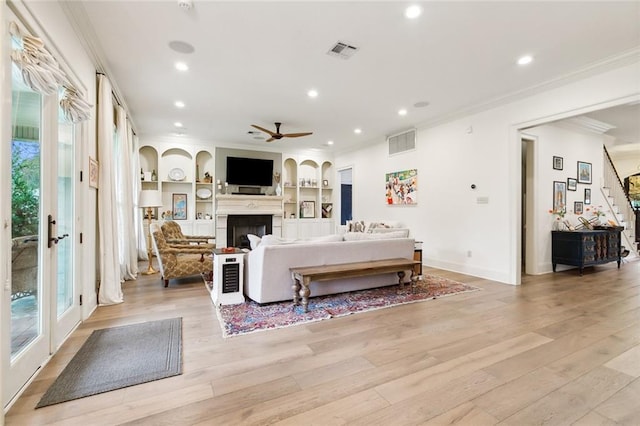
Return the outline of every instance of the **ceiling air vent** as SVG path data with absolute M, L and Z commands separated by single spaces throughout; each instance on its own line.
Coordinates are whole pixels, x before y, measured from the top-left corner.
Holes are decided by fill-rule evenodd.
M 416 135 L 416 129 L 412 129 L 389 137 L 388 138 L 389 155 L 393 155 L 401 152 L 410 151 L 415 149 Z
M 329 55 L 338 57 L 342 59 L 348 59 L 355 54 L 359 47 L 356 47 L 347 43 L 338 41 L 327 53 Z

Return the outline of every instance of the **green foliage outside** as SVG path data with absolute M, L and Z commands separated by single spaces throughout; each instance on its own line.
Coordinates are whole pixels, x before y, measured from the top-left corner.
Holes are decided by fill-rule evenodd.
M 39 217 L 40 159 L 39 152 L 39 148 L 36 155 L 30 155 L 25 151 L 34 151 L 25 149 L 24 144 L 14 142 L 12 145 L 12 238 L 33 235 L 38 235 Z

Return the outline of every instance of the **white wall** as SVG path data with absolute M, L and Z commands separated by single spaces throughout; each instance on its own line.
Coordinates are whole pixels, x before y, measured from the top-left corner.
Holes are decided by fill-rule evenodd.
M 389 219 L 401 221 L 408 226 L 416 239 L 424 241 L 423 248 L 424 261 L 427 265 L 513 284 L 520 283 L 520 200 L 521 146 L 519 129 L 640 99 L 640 62 L 634 62 L 501 106 L 431 127 L 418 128 L 416 151 L 389 157 L 383 140 L 369 142 L 369 146 L 356 151 L 336 155 L 336 168 L 353 165 L 353 186 L 354 219 Z M 384 173 L 417 167 L 419 176 L 419 202 L 417 206 L 387 206 L 384 202 Z M 478 197 L 488 197 L 488 204 L 477 204 Z M 535 208 L 546 213 L 547 204 Z M 478 186 L 475 190 L 470 189 L 471 184 Z

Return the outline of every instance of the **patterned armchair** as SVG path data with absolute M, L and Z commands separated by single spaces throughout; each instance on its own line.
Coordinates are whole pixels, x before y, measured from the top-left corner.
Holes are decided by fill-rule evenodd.
M 197 244 L 202 246 L 206 246 L 211 249 L 215 248 L 215 244 L 209 244 L 208 240 L 215 240 L 215 236 L 187 236 L 183 234 L 180 225 L 174 221 L 165 221 L 161 227 L 161 229 L 166 241 L 170 245 L 192 245 Z
M 156 225 L 152 225 L 152 237 L 153 247 L 157 257 L 162 278 L 164 282 L 164 287 L 168 287 L 170 279 L 199 274 L 211 274 L 213 269 L 213 260 L 208 255 L 212 254 L 212 248 L 208 246 L 177 246 L 168 244 L 161 229 Z

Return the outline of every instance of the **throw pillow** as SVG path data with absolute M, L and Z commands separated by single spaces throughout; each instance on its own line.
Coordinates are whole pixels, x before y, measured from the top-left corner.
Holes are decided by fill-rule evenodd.
M 250 247 L 252 250 L 256 248 L 261 242 L 261 237 L 258 236 L 253 234 L 247 234 L 247 238 L 248 238 L 250 243 Z
M 364 232 L 365 230 L 365 225 L 364 221 L 347 221 L 347 231 L 350 232 Z

